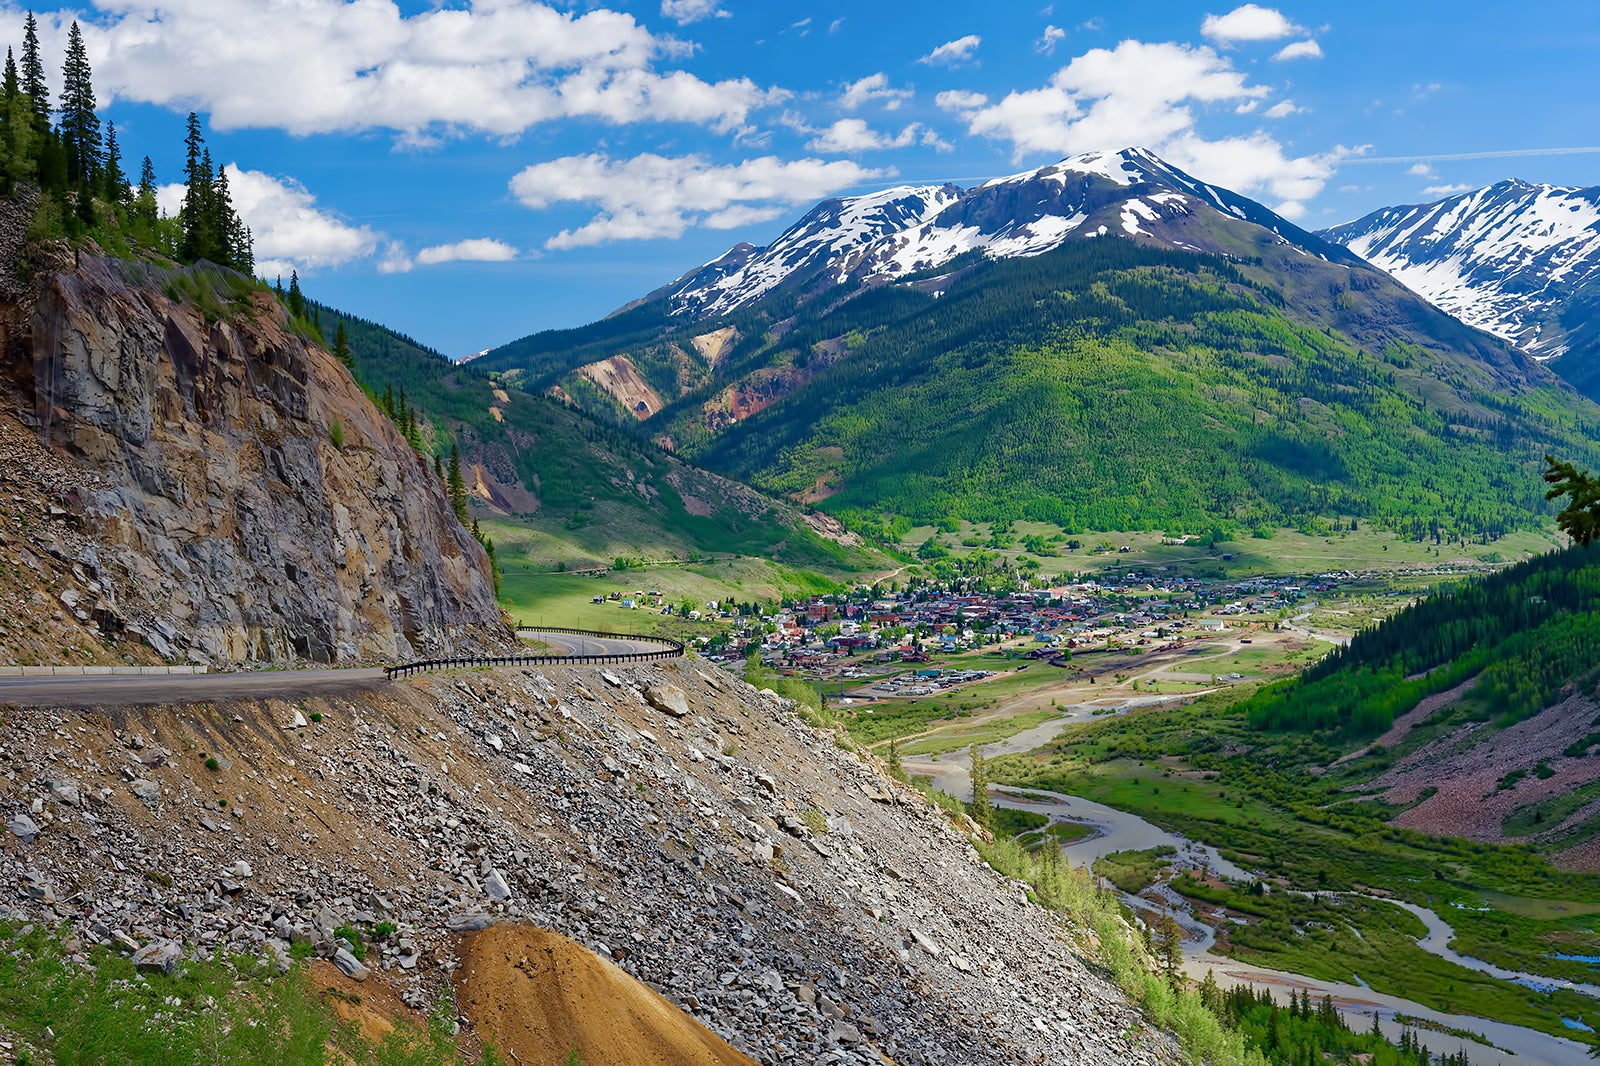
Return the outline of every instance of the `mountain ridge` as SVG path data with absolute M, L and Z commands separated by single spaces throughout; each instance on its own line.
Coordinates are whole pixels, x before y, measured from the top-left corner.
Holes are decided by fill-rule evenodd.
M 1593 312 L 1600 307 L 1600 187 L 1578 188 L 1509 179 L 1430 202 L 1384 208 L 1323 232 L 1464 322 L 1501 337 L 1543 361 L 1592 396 L 1596 394 L 1594 361 L 1600 350 L 1600 331 Z
M 931 217 L 924 193 L 889 190 L 854 203 L 823 201 L 765 250 L 743 244 L 613 317 L 580 330 L 536 335 L 484 355 L 479 363 L 528 390 L 549 390 L 718 472 L 871 524 L 874 511 L 931 519 L 1036 517 L 1114 529 L 1148 521 L 1182 526 L 1298 524 L 1312 515 L 1374 518 L 1414 534 L 1444 525 L 1477 537 L 1540 518 L 1536 465 L 1546 450 L 1587 454 L 1584 431 L 1600 414 L 1533 359 L 1450 316 L 1351 252 L 1230 191 L 1207 185 L 1141 150 L 1083 155 L 967 189 Z M 1127 472 L 1108 474 L 1094 454 L 1114 443 Z M 859 243 L 845 238 L 863 217 L 872 223 Z M 1176 394 L 1188 397 L 1178 408 L 1156 416 Z

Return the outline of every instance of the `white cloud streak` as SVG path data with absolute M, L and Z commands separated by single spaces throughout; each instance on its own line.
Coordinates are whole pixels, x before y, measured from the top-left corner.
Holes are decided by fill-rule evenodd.
M 662 17 L 670 19 L 681 25 L 686 25 L 712 17 L 721 18 L 730 18 L 730 13 L 720 8 L 721 0 L 661 0 L 660 11 Z
M 866 121 L 854 118 L 838 120 L 811 140 L 807 146 L 808 150 L 833 154 L 849 154 L 863 151 L 906 147 L 916 142 L 921 125 L 914 123 L 907 126 L 896 135 L 891 136 L 872 129 Z
M 933 65 L 958 66 L 968 61 L 981 43 L 981 36 L 974 34 L 969 34 L 940 45 L 916 61 L 921 64 Z
M 422 265 L 432 265 L 453 262 L 507 262 L 518 258 L 518 249 L 504 242 L 490 238 L 475 238 L 425 248 L 417 253 L 416 262 Z
M 1323 53 L 1317 41 L 1312 39 L 1290 43 L 1272 56 L 1275 61 L 1286 61 L 1298 59 L 1313 59 L 1322 58 Z
M 772 219 L 793 205 L 808 203 L 891 172 L 863 167 L 852 161 L 808 159 L 788 161 L 769 156 L 721 166 L 697 155 L 674 157 L 647 154 L 615 161 L 600 153 L 563 158 L 529 166 L 512 178 L 509 189 L 527 207 L 540 209 L 561 203 L 592 204 L 599 212 L 580 228 L 563 230 L 545 242 L 548 249 L 563 249 L 600 244 L 611 241 L 678 237 L 692 225 L 723 230 Z
M 898 110 L 900 106 L 915 95 L 911 90 L 891 88 L 886 73 L 876 72 L 847 85 L 839 99 L 839 106 L 846 111 L 854 111 L 873 102 L 879 103 L 887 111 Z

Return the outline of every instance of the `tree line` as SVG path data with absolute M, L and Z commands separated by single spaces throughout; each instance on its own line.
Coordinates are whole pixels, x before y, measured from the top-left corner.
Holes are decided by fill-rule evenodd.
M 253 276 L 253 237 L 234 209 L 227 171 L 212 160 L 195 113 L 189 114 L 186 129 L 183 203 L 177 219 L 162 217 L 157 202 L 157 178 L 149 155 L 143 157 L 135 184 L 124 166 L 124 153 L 114 123 L 101 121 L 83 34 L 76 20 L 70 25 L 59 93 L 53 106 L 42 59 L 37 18 L 30 11 L 25 18 L 20 63 L 14 47 L 8 47 L 0 93 L 0 195 L 34 201 L 36 214 L 29 235 L 35 239 L 92 238 L 114 254 L 148 249 L 184 264 L 206 260 Z

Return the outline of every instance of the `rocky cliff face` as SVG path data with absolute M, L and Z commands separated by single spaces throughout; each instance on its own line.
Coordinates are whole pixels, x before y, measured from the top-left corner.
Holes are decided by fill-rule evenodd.
M 3 351 L 17 393 L 18 417 L 71 472 L 58 503 L 76 534 L 60 553 L 85 584 L 71 606 L 109 637 L 130 630 L 165 657 L 215 662 L 379 660 L 505 642 L 485 554 L 455 519 L 430 464 L 413 452 L 332 355 L 293 333 L 272 297 L 210 267 L 174 272 L 86 255 L 73 268 L 49 275 L 30 307 L 12 306 Z

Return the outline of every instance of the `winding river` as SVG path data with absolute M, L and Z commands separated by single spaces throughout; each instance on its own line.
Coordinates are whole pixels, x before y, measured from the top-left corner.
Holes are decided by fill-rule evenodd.
M 1493 1046 L 1424 1028 L 1417 1034 L 1435 1055 L 1465 1051 L 1474 1066 L 1509 1066 L 1514 1063 L 1559 1066 L 1588 1061 L 1588 1046 L 1523 1027 L 1472 1016 L 1446 1014 L 1406 999 L 1354 985 L 1265 968 L 1214 954 L 1214 928 L 1195 917 L 1192 903 L 1168 889 L 1157 889 L 1185 932 L 1183 971 L 1197 980 L 1210 971 L 1224 988 L 1246 983 L 1282 990 L 1309 989 L 1314 999 L 1329 995 L 1353 1029 L 1369 1028 L 1376 1013 L 1381 1030 L 1398 1041 L 1401 1029 L 1397 1014 L 1484 1036 Z M 1176 850 L 1175 865 L 1192 868 L 1207 867 L 1228 879 L 1245 880 L 1251 875 L 1207 846 L 1162 829 L 1137 816 L 1078 797 L 1049 792 L 996 787 L 991 792 L 995 805 L 1040 814 L 1055 822 L 1074 822 L 1095 827 L 1097 834 L 1064 847 L 1063 852 L 1075 865 L 1088 866 L 1097 858 L 1112 852 L 1170 846 Z M 1454 931 L 1437 913 L 1420 905 L 1385 899 L 1422 919 L 1427 931 L 1418 946 L 1457 965 L 1539 988 L 1557 986 L 1600 998 L 1600 987 L 1507 970 L 1456 952 L 1449 947 Z M 1069 707 L 1062 717 L 983 748 L 986 757 L 1030 751 L 1050 741 L 1065 723 L 1163 700 L 1159 696 Z M 971 799 L 970 760 L 965 752 L 943 755 L 935 762 L 926 757 L 903 757 L 908 773 L 929 775 L 937 788 L 964 799 Z M 1119 893 L 1124 903 L 1141 912 L 1154 915 L 1160 906 L 1140 897 Z

